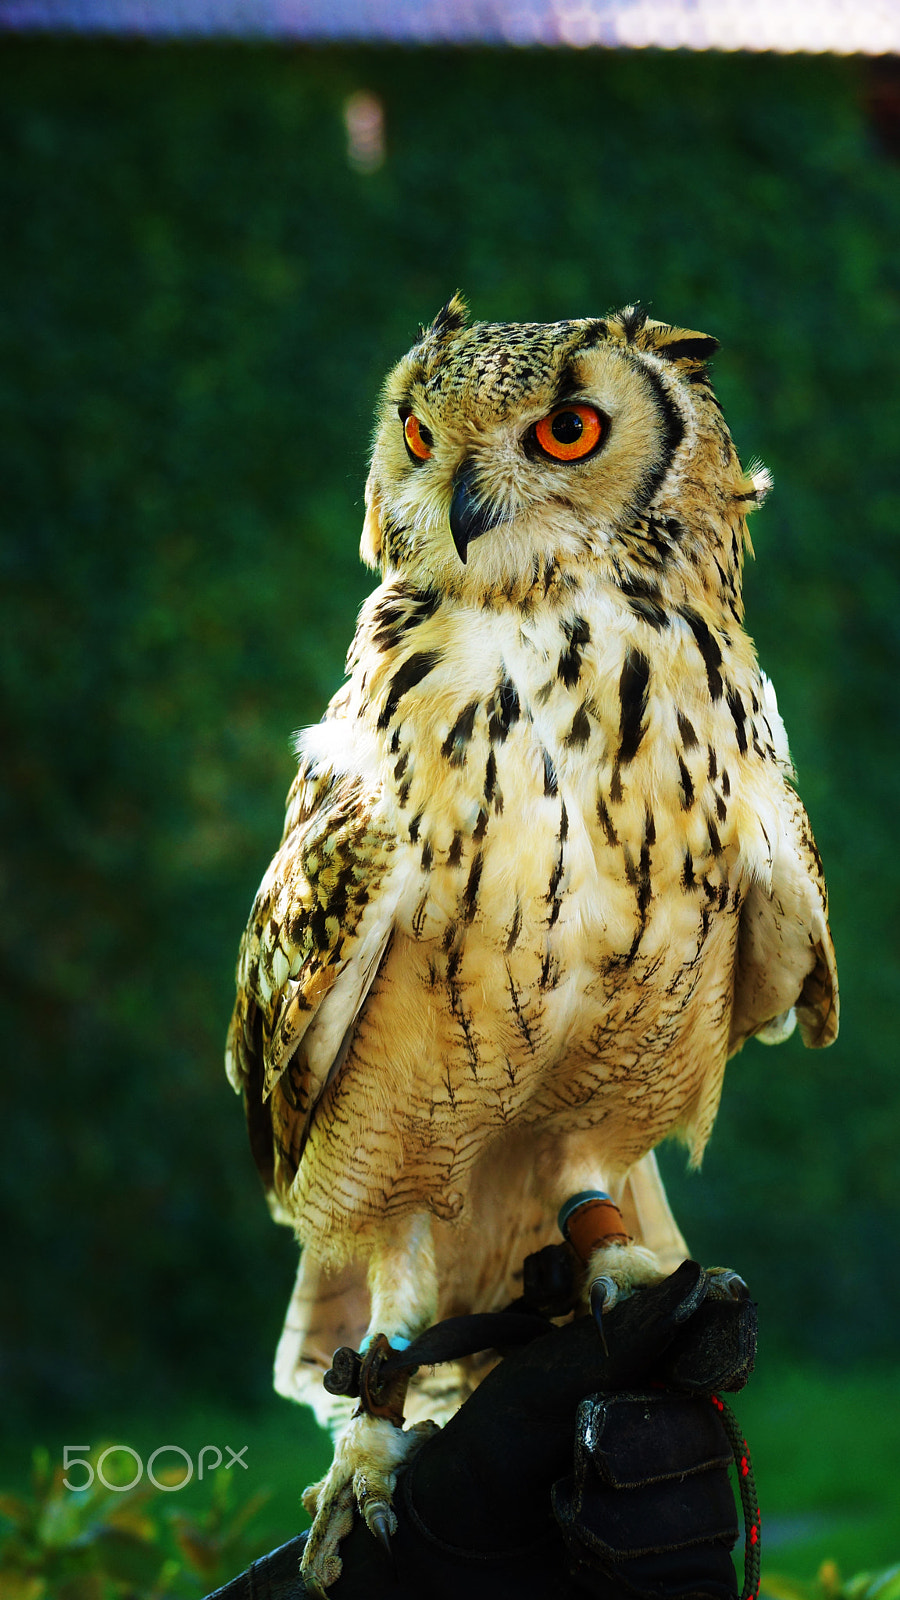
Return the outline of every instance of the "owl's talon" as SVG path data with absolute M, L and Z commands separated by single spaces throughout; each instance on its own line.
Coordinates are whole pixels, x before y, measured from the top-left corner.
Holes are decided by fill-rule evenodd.
M 613 1278 L 607 1275 L 600 1275 L 591 1283 L 590 1294 L 591 1307 L 595 1315 L 612 1310 L 620 1298 L 620 1292 L 619 1287 Z
M 725 1268 L 712 1268 L 708 1270 L 709 1282 L 709 1293 L 713 1299 L 730 1299 L 740 1302 L 750 1298 L 749 1288 L 744 1279 L 735 1271 Z
M 397 1526 L 397 1518 L 388 1502 L 382 1499 L 373 1499 L 367 1501 L 362 1508 L 364 1519 L 369 1530 L 377 1540 L 381 1548 L 392 1567 L 395 1565 L 391 1540 Z
M 341 1574 L 340 1543 L 351 1531 L 356 1513 L 361 1515 L 383 1554 L 393 1562 L 391 1540 L 398 1524 L 391 1504 L 398 1473 L 412 1458 L 434 1429 L 420 1425 L 406 1431 L 385 1418 L 358 1411 L 336 1442 L 334 1460 L 325 1478 L 304 1492 L 304 1503 L 314 1519 L 301 1562 L 301 1572 L 307 1587 L 327 1591 Z
M 609 1354 L 603 1323 L 603 1312 L 612 1310 L 620 1298 L 619 1287 L 609 1275 L 601 1275 L 594 1279 L 590 1287 L 589 1296 L 590 1308 L 598 1331 L 605 1357 Z

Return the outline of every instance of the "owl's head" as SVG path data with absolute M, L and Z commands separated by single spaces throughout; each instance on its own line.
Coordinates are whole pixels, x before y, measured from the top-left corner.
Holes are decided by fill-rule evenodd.
M 718 344 L 709 336 L 649 319 L 635 306 L 603 319 L 582 319 L 546 324 L 468 323 L 464 302 L 455 295 L 390 374 L 382 395 L 371 471 L 361 552 L 367 562 L 449 593 L 480 600 L 491 594 L 519 600 L 552 571 L 591 566 L 616 582 L 663 563 L 717 584 L 715 573 L 738 595 L 745 514 L 762 497 L 769 482 L 764 472 L 744 475 L 705 370 Z

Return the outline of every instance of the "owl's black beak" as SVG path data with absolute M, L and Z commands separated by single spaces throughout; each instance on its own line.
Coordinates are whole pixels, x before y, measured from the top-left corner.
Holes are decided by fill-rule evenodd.
M 453 493 L 449 513 L 450 528 L 456 550 L 462 563 L 466 563 L 468 546 L 470 542 L 506 519 L 503 512 L 482 499 L 477 486 L 477 469 L 475 463 L 465 460 L 458 470 L 453 481 Z

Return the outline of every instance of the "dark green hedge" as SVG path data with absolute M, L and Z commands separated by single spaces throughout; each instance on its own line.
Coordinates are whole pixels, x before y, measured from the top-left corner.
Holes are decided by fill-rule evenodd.
M 718 388 L 745 460 L 759 453 L 775 473 L 776 493 L 753 527 L 759 562 L 749 575 L 749 621 L 778 690 L 830 878 L 846 1010 L 841 1043 L 823 1056 L 751 1046 L 730 1068 L 721 1120 L 702 1178 L 686 1179 L 675 1151 L 665 1158 L 680 1214 L 699 1254 L 738 1265 L 760 1296 L 769 1343 L 823 1356 L 887 1351 L 898 1314 L 896 1108 L 898 722 L 897 352 L 900 341 L 900 180 L 866 128 L 863 67 L 851 61 L 639 54 L 280 50 L 6 41 L 0 49 L 0 499 L 2 503 L 3 1031 L 7 1099 L 0 1179 L 12 1216 L 5 1249 L 17 1286 L 3 1306 L 9 1369 L 19 1391 L 78 1411 L 100 1394 L 252 1396 L 263 1389 L 294 1265 L 292 1241 L 269 1224 L 220 1063 L 237 941 L 252 894 L 279 832 L 292 729 L 317 716 L 339 676 L 356 608 L 370 581 L 355 560 L 372 404 L 383 371 L 456 286 L 480 317 L 556 319 L 643 298 L 657 314 L 719 335 Z M 368 176 L 347 165 L 342 103 L 360 87 L 384 98 L 389 158 Z

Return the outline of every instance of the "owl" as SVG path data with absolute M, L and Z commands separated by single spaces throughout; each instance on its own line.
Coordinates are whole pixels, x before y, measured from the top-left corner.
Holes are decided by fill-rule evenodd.
M 544 324 L 469 323 L 464 302 L 454 295 L 388 377 L 380 403 L 361 549 L 382 580 L 362 609 L 342 686 L 317 726 L 302 732 L 281 845 L 262 882 L 242 944 L 227 1070 L 245 1100 L 252 1147 L 277 1217 L 292 1226 L 302 1247 L 299 1277 L 276 1360 L 276 1387 L 328 1414 L 320 1379 L 335 1346 L 385 1337 L 397 1349 L 442 1316 L 500 1308 L 518 1293 L 523 1256 L 555 1239 L 558 1207 L 579 1191 L 602 1189 L 619 1204 L 627 1232 L 596 1249 L 585 1282 L 602 1275 L 621 1296 L 666 1274 L 688 1253 L 661 1186 L 654 1147 L 674 1135 L 698 1163 L 715 1118 L 726 1060 L 752 1037 L 775 1044 L 798 1024 L 806 1045 L 827 1046 L 838 1032 L 837 985 L 821 862 L 799 797 L 773 689 L 743 628 L 742 572 L 747 516 L 765 497 L 769 475 L 742 469 L 706 371 L 716 340 L 648 317 L 637 305 L 610 316 Z M 327 1588 L 340 1571 L 339 1541 L 359 1505 L 371 1527 L 390 1528 L 394 1479 L 432 1419 L 446 1417 L 481 1374 L 471 1363 L 412 1380 L 403 1425 L 365 1413 L 340 1417 L 333 1466 L 305 1498 L 316 1518 L 303 1562 L 309 1587 Z

